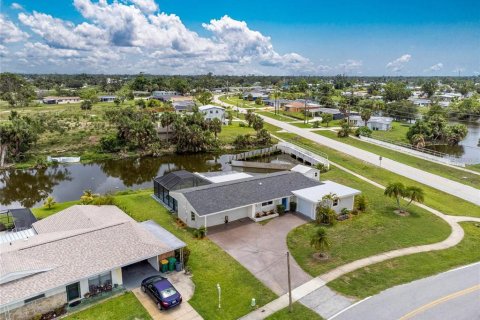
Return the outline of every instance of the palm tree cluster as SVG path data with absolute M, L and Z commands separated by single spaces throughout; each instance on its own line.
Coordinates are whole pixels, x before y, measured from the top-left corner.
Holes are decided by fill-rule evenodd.
M 384 191 L 384 195 L 395 199 L 397 204 L 397 209 L 401 212 L 405 212 L 401 205 L 401 198 L 408 198 L 409 200 L 405 208 L 409 206 L 413 201 L 420 203 L 424 203 L 424 191 L 420 187 L 414 186 L 406 186 L 400 182 L 396 182 L 388 184 Z

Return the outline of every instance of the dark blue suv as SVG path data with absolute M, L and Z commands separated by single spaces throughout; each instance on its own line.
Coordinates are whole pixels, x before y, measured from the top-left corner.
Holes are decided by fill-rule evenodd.
M 165 310 L 169 309 L 178 305 L 182 302 L 182 298 L 180 294 L 167 279 L 161 276 L 152 276 L 147 278 L 142 281 L 141 286 L 142 291 L 148 294 L 156 303 L 159 310 Z

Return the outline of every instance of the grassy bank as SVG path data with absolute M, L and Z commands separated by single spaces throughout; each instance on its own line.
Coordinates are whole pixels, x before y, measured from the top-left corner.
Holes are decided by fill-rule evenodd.
M 443 250 L 417 254 L 396 258 L 366 267 L 347 274 L 329 283 L 328 286 L 337 291 L 345 295 L 357 297 L 359 299 L 379 293 L 381 291 L 391 287 L 440 273 L 456 267 L 476 262 L 480 260 L 480 251 L 478 245 L 480 242 L 480 228 L 474 223 L 462 223 L 465 233 L 465 237 L 457 246 Z
M 318 134 L 359 148 L 405 164 L 461 183 L 477 188 L 480 188 L 480 175 L 467 172 L 448 166 L 412 156 L 390 149 L 379 146 L 350 137 L 348 138 L 338 138 L 335 132 L 322 130 L 324 131 L 314 131 Z
M 372 137 L 375 138 L 385 139 L 392 140 L 398 142 L 409 143 L 408 138 L 407 140 L 406 133 L 408 132 L 409 128 L 411 125 L 403 123 L 397 122 L 392 122 L 392 126 L 391 130 L 385 131 L 381 131 L 377 130 L 372 132 Z
M 264 320 L 307 320 L 305 319 L 314 320 L 322 320 L 322 317 L 312 310 L 306 307 L 299 302 L 292 303 L 292 312 L 290 312 L 288 307 L 280 310 L 268 317 Z
M 92 306 L 92 307 L 65 317 L 66 320 L 108 320 L 112 319 L 119 320 L 143 320 L 152 319 L 148 313 L 132 292 L 126 292 L 126 293 L 103 302 Z
M 276 295 L 255 278 L 252 274 L 214 243 L 208 239 L 196 240 L 189 231 L 179 228 L 165 208 L 151 198 L 151 190 L 120 193 L 115 196 L 115 203 L 137 221 L 153 220 L 186 243 L 191 251 L 189 264 L 192 270 L 195 287 L 195 294 L 189 302 L 205 319 L 236 319 L 251 311 L 250 303 L 252 298 L 256 298 L 258 305 L 263 305 L 274 299 Z M 53 210 L 39 209 L 34 209 L 35 214 L 41 218 L 74 204 L 75 202 L 59 204 Z M 218 297 L 216 286 L 218 282 L 222 287 L 222 309 L 218 309 L 217 301 Z
M 455 215 L 465 215 L 469 216 L 480 217 L 480 207 L 454 196 L 422 184 L 373 165 L 364 162 L 341 152 L 316 143 L 292 133 L 279 132 L 280 128 L 270 125 L 265 127 L 278 137 L 302 147 L 313 152 L 321 151 L 329 156 L 329 160 L 335 162 L 344 167 L 360 174 L 365 177 L 386 186 L 390 182 L 401 182 L 406 185 L 416 185 L 421 187 L 425 193 L 425 204 L 446 214 Z
M 425 244 L 435 243 L 446 239 L 451 231 L 447 223 L 425 210 L 415 206 L 409 206 L 408 210 L 411 216 L 405 217 L 398 216 L 393 212 L 396 208 L 393 200 L 385 197 L 382 190 L 359 179 L 337 168 L 333 168 L 329 172 L 322 175 L 322 180 L 331 180 L 362 191 L 369 204 L 367 212 L 354 216 L 350 219 L 327 228 L 328 235 L 331 244 L 329 253 L 330 259 L 324 262 L 319 262 L 311 256 L 316 252 L 310 245 L 310 240 L 318 225 L 314 222 L 302 225 L 294 229 L 288 234 L 287 243 L 290 251 L 299 265 L 312 276 L 317 276 L 338 266 L 366 257 L 391 250 Z

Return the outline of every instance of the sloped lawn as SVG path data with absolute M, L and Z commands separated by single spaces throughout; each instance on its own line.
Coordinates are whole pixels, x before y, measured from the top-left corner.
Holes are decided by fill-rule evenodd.
M 310 239 L 317 226 L 314 222 L 300 226 L 290 232 L 287 239 L 288 246 L 297 263 L 307 272 L 313 276 L 317 276 L 346 263 L 390 250 L 418 245 L 438 242 L 447 238 L 450 233 L 450 228 L 447 223 L 428 212 L 412 205 L 407 208 L 411 216 L 403 217 L 394 214 L 395 204 L 394 200 L 384 196 L 382 190 L 334 167 L 329 172 L 322 175 L 322 180 L 330 180 L 361 190 L 368 200 L 369 204 L 368 210 L 348 220 L 338 223 L 327 230 L 331 244 L 330 259 L 324 262 L 319 262 L 313 259 L 312 255 L 315 251 L 310 245 Z

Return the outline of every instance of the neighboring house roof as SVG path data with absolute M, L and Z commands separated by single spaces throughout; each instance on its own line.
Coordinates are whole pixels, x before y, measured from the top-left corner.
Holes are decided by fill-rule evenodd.
M 0 284 L 0 307 L 5 305 L 24 300 L 49 290 L 127 265 L 169 252 L 173 250 L 171 239 L 160 239 L 150 226 L 137 222 L 115 206 L 105 206 L 77 205 L 37 222 L 33 225 L 40 233 L 28 239 L 0 245 L 0 278 L 7 282 Z
M 170 191 L 200 186 L 206 185 L 212 183 L 198 175 L 185 170 L 179 170 L 177 171 L 171 172 L 163 175 L 163 176 L 155 178 L 154 180 L 166 189 Z
M 37 220 L 29 208 L 19 208 L 17 209 L 9 209 L 3 212 L 0 212 L 0 216 L 2 215 L 6 215 L 10 216 L 13 220 L 14 221 L 15 231 L 22 231 L 20 230 L 30 229 L 33 223 L 37 221 Z
M 80 99 L 80 97 L 74 96 L 66 97 L 68 96 L 46 96 L 48 97 L 44 97 L 43 100 L 64 100 L 69 99 L 67 100 L 76 99 Z
M 180 190 L 171 193 L 172 197 L 177 193 L 182 194 L 194 208 L 198 215 L 202 216 L 248 205 L 285 197 L 293 195 L 291 191 L 319 185 L 320 182 L 307 177 L 300 173 L 287 171 L 273 173 L 239 180 L 213 184 L 199 187 Z
M 330 181 L 323 181 L 323 184 L 308 188 L 292 191 L 292 193 L 298 197 L 302 198 L 315 203 L 321 201 L 324 196 L 330 194 L 330 193 L 334 194 L 340 198 L 357 195 L 361 193 L 361 191 L 352 188 Z
M 336 114 L 341 114 L 341 113 L 339 109 L 329 108 L 319 108 L 319 112 L 324 113 L 333 114 L 331 115 Z
M 219 106 L 213 105 L 203 105 L 205 106 L 200 106 L 199 109 L 201 111 L 209 110 L 210 109 L 214 109 L 225 110 L 224 108 Z

